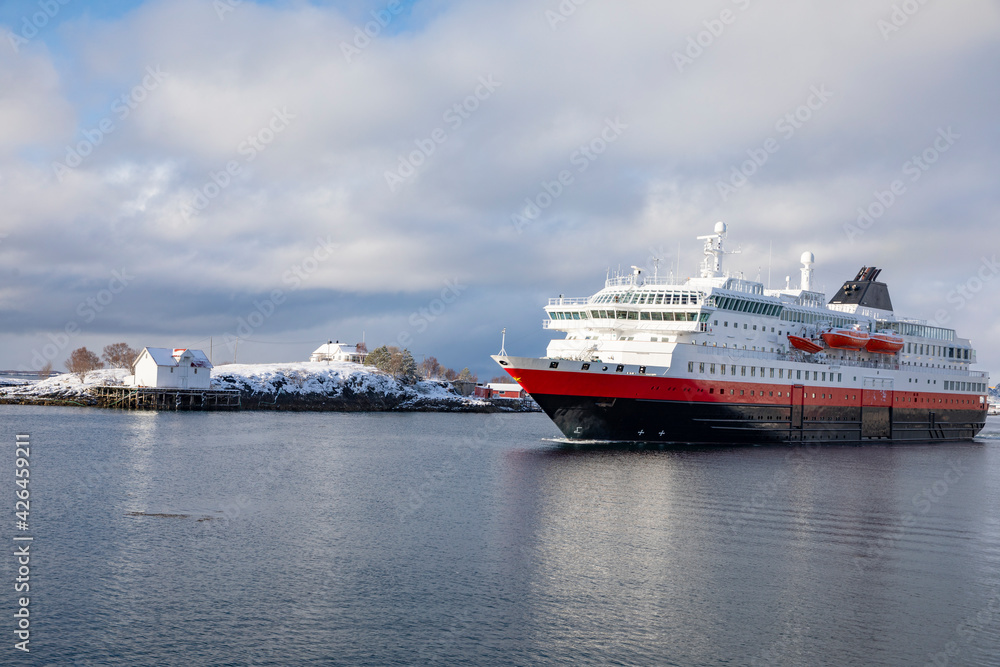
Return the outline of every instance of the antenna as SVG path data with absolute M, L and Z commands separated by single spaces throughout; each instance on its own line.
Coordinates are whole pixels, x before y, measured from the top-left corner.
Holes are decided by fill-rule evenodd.
M 507 356 L 505 349 L 505 335 L 507 329 L 503 328 L 501 334 L 502 332 L 502 339 L 501 348 L 498 356 Z
M 771 261 L 772 255 L 773 241 L 769 241 L 768 271 L 767 288 L 770 289 L 771 271 Z

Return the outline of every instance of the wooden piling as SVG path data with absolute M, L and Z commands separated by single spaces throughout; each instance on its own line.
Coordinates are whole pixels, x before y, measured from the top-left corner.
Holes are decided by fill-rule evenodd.
M 98 399 L 98 406 L 108 408 L 142 410 L 179 410 L 183 411 L 200 410 L 204 411 L 225 410 L 237 410 L 241 408 L 241 396 L 239 390 L 186 389 L 172 388 L 134 387 L 115 385 L 97 386 L 93 391 Z

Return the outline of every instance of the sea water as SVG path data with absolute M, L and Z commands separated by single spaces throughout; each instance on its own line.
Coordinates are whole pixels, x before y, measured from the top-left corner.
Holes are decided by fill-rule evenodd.
M 935 445 L 671 448 L 566 446 L 545 415 L 129 412 L 79 408 L 1 406 L 0 435 L 7 443 L 0 465 L 7 555 L 0 558 L 0 665 L 516 665 L 541 664 L 736 665 L 1000 665 L 1000 420 L 992 418 L 977 441 Z M 16 649 L 17 567 L 14 537 L 30 536 L 30 654 Z M 30 514 L 27 531 L 15 526 L 15 436 L 20 432 L 30 441 Z

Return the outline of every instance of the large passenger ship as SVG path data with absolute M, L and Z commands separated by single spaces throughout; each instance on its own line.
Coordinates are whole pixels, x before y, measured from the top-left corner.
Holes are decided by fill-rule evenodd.
M 847 280 L 830 301 L 812 287 L 814 255 L 803 253 L 799 288 L 766 289 L 763 283 L 729 275 L 722 270 L 727 227 L 719 222 L 711 235 L 703 236 L 705 257 L 699 276 L 680 283 L 632 268 L 631 272 L 607 277 L 605 287 L 591 297 L 550 299 L 543 327 L 567 334 L 549 343 L 545 358 L 509 357 L 504 350 L 493 357 L 534 399 L 569 439 L 721 444 L 780 442 L 917 442 L 970 439 L 984 427 L 987 410 L 988 373 L 972 370 L 977 355 L 969 339 L 957 337 L 954 330 L 895 315 L 887 287 L 876 267 L 863 267 L 853 279 Z

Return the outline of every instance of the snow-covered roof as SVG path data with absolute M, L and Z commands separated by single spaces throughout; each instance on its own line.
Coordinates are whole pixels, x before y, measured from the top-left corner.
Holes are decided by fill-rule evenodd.
M 313 355 L 359 354 L 356 345 L 349 345 L 329 342 L 322 345 L 314 351 Z
M 212 364 L 202 350 L 184 349 L 179 349 L 146 347 L 145 349 L 158 366 L 178 366 L 178 360 L 182 357 L 186 357 L 186 361 L 197 367 L 208 368 L 213 368 Z
M 150 355 L 158 366 L 176 366 L 176 361 L 173 357 L 173 349 L 146 347 L 145 349 Z
M 505 392 L 512 391 L 519 391 L 522 389 L 521 385 L 514 383 L 490 383 L 486 386 L 495 391 L 501 391 Z
M 189 354 L 189 359 L 193 366 L 205 368 L 212 368 L 213 366 L 208 358 L 202 350 L 193 350 L 189 349 L 184 351 Z

